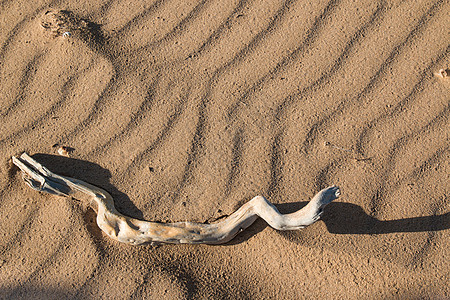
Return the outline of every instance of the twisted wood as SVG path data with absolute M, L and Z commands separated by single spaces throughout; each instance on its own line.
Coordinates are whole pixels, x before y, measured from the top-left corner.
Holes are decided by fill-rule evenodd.
M 256 196 L 232 214 L 219 222 L 210 224 L 203 224 L 191 222 L 162 223 L 145 221 L 125 216 L 116 210 L 113 199 L 109 193 L 102 189 L 80 180 L 55 174 L 36 161 L 24 152 L 20 157 L 13 157 L 13 163 L 22 170 L 25 182 L 32 188 L 38 191 L 63 196 L 70 196 L 88 200 L 90 205 L 97 213 L 97 223 L 100 229 L 110 237 L 118 241 L 135 245 L 145 243 L 159 243 L 220 244 L 229 241 L 241 231 L 248 227 L 259 217 L 263 219 L 272 227 L 278 230 L 296 230 L 312 224 L 319 220 L 325 206 L 340 196 L 339 188 L 335 186 L 328 187 L 317 193 L 306 206 L 296 212 L 288 214 L 281 214 L 274 205 L 262 196 Z

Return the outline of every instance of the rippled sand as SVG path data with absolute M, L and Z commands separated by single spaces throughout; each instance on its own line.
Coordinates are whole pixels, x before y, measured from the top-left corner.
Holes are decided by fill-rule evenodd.
M 385 299 L 450 298 L 449 279 L 449 94 L 450 80 L 434 75 L 450 65 L 449 1 L 440 1 L 120 1 L 27 1 L 0 1 L 0 298 L 17 299 L 124 299 L 247 298 L 312 299 Z M 228 244 L 220 246 L 197 245 L 127 246 L 110 240 L 96 226 L 94 212 L 76 200 L 41 194 L 26 187 L 16 169 L 10 165 L 10 156 L 26 151 L 53 171 L 90 182 L 111 192 L 121 213 L 146 220 L 207 222 L 228 214 L 255 195 L 263 194 L 284 213 L 298 209 L 321 188 L 333 184 L 340 185 L 343 196 L 326 208 L 322 221 L 300 231 L 276 232 L 260 220 Z M 47 10 L 68 9 L 81 28 L 69 28 L 70 36 L 52 35 L 41 26 Z M 75 149 L 69 158 L 57 155 L 55 143 Z

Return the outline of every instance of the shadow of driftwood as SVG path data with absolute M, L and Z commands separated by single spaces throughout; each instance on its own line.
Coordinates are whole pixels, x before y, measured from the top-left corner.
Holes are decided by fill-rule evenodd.
M 329 205 L 321 219 L 325 222 L 327 228 L 330 233 L 341 234 L 383 234 L 401 232 L 420 232 L 445 230 L 450 228 L 450 213 L 446 213 L 441 215 L 436 215 L 416 217 L 385 221 L 381 221 L 367 214 L 360 206 L 349 203 L 336 202 Z
M 61 175 L 79 179 L 99 187 L 110 193 L 114 200 L 116 208 L 121 212 L 129 216 L 140 219 L 143 219 L 143 214 L 133 203 L 126 194 L 121 192 L 110 183 L 111 173 L 97 164 L 82 160 L 55 155 L 43 154 L 36 154 L 32 157 L 53 172 Z
M 435 215 L 419 217 L 415 217 L 385 221 L 381 221 L 369 215 L 359 206 L 351 203 L 333 202 L 326 207 L 321 218 L 330 233 L 339 234 L 383 234 L 399 232 L 420 232 L 446 230 L 450 228 L 450 213 L 446 213 L 441 215 Z M 307 202 L 296 202 L 298 203 L 280 204 L 277 207 L 281 213 L 288 213 L 296 211 L 307 204 Z
M 261 219 L 257 219 L 253 224 L 243 231 L 237 234 L 233 239 L 226 243 L 222 244 L 218 244 L 218 246 L 228 246 L 240 244 L 247 241 L 248 240 L 257 234 L 265 229 L 268 225 L 266 222 Z

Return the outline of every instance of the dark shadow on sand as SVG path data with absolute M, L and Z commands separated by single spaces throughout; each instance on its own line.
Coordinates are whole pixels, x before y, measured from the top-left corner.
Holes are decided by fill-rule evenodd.
M 34 154 L 32 157 L 51 171 L 57 174 L 78 179 L 99 187 L 107 191 L 113 197 L 116 208 L 122 213 L 131 217 L 139 219 L 143 219 L 143 214 L 133 203 L 126 194 L 121 192 L 110 183 L 111 174 L 107 169 L 103 168 L 97 164 L 90 162 L 73 158 L 69 158 L 61 156 L 45 154 Z
M 22 286 L 18 286 L 14 288 L 0 288 L 0 299 L 7 299 L 11 300 L 18 299 L 33 299 L 37 300 L 44 299 L 46 300 L 51 299 L 73 299 L 73 291 L 70 291 L 62 289 L 39 287 Z
M 326 209 L 322 218 L 326 225 L 329 232 L 337 234 L 382 234 L 408 232 L 422 232 L 446 230 L 450 228 L 450 212 L 444 214 L 406 218 L 386 221 L 381 221 L 367 214 L 360 206 L 350 203 L 336 202 L 329 205 Z
M 405 232 L 423 232 L 444 230 L 450 228 L 450 213 L 446 213 L 441 215 L 436 215 L 398 219 L 397 220 L 381 221 L 374 217 L 369 215 L 359 206 L 351 203 L 339 202 L 332 202 L 325 208 L 321 219 L 325 224 L 329 232 L 335 234 L 383 234 Z M 296 202 L 298 203 L 280 204 L 277 207 L 281 213 L 288 213 L 296 211 L 307 204 L 307 202 Z

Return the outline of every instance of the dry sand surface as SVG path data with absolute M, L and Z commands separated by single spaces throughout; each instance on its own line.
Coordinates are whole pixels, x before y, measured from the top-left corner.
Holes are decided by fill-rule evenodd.
M 23 1 L 0 1 L 0 298 L 5 299 L 219 299 L 223 298 L 282 299 L 449 299 L 449 238 L 449 78 L 434 75 L 450 65 L 449 1 L 225 1 L 221 0 L 163 1 L 113 0 Z M 320 189 L 332 184 L 341 186 L 342 196 L 326 208 L 322 220 L 300 231 L 279 232 L 259 220 L 229 243 L 221 246 L 195 245 L 130 246 L 111 240 L 97 228 L 94 212 L 78 200 L 42 194 L 27 188 L 9 158 L 25 150 L 54 172 L 91 182 L 113 194 L 117 208 L 126 215 L 145 220 L 210 222 L 232 212 L 255 195 L 264 195 L 284 213 L 299 209 Z M 74 148 L 69 158 L 57 154 L 55 143 Z M 46 11 L 68 9 L 66 24 Z

